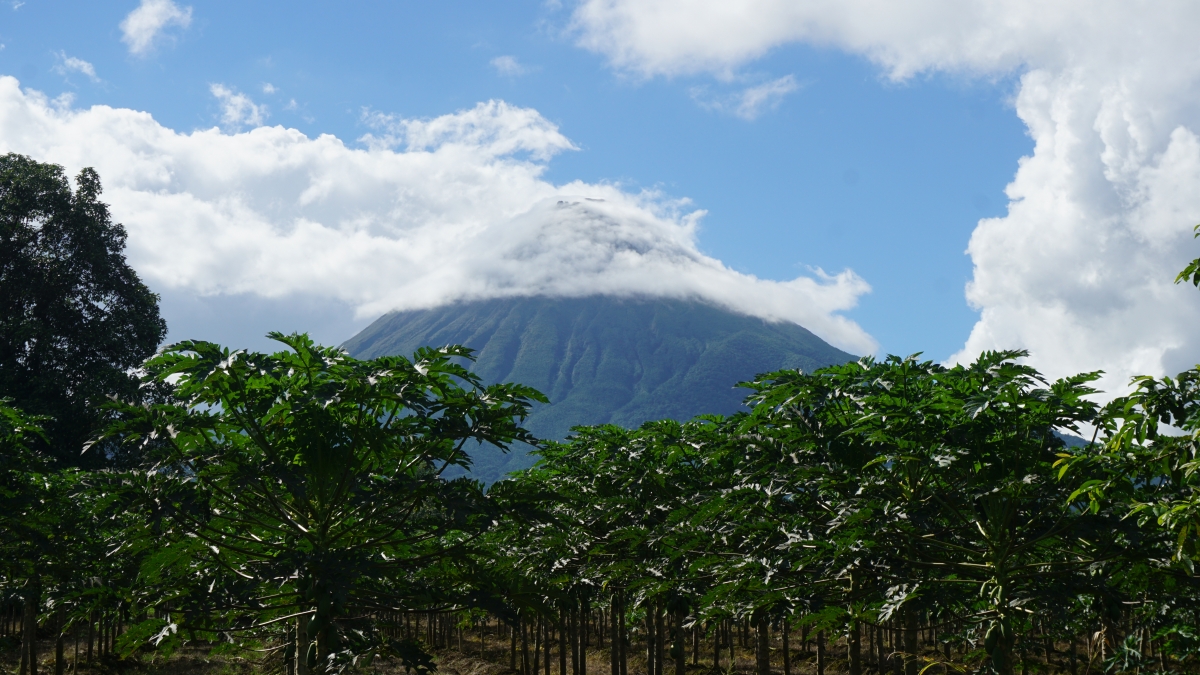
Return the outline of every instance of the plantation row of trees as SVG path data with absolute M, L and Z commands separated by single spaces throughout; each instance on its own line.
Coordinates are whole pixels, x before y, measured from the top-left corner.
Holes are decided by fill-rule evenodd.
M 296 675 L 342 672 L 380 661 L 428 672 L 437 648 L 489 654 L 487 641 L 524 674 L 585 675 L 599 648 L 612 675 L 735 667 L 739 647 L 760 675 L 799 668 L 812 647 L 819 674 L 835 659 L 852 675 L 973 669 L 1005 675 L 1041 669 L 1145 673 L 1196 671 L 1200 592 L 1194 566 L 1200 543 L 1197 437 L 1200 432 L 1200 368 L 1169 378 L 1139 378 L 1132 394 L 1102 406 L 1094 403 L 1096 372 L 1049 382 L 1012 352 L 986 353 L 970 365 L 946 367 L 916 358 L 865 359 L 813 372 L 779 371 L 747 383 L 749 413 L 647 423 L 640 428 L 581 427 L 565 442 L 538 441 L 520 426 L 542 394 L 517 384 L 485 385 L 469 370 L 470 350 L 450 347 L 364 361 L 297 335 L 272 334 L 282 351 L 264 355 L 190 340 L 155 351 L 165 332 L 155 299 L 123 261 L 124 232 L 109 220 L 95 172 L 83 171 L 73 189 L 59 168 L 11 154 L 0 158 L 0 295 L 6 304 L 0 327 L 0 638 L 18 650 L 20 673 L 39 673 L 39 635 L 49 638 L 56 674 L 79 661 L 166 657 L 185 644 L 256 655 L 263 667 Z M 535 445 L 539 464 L 488 488 L 469 478 L 445 478 L 481 443 L 507 448 L 517 442 Z M 1199 260 L 1179 277 L 1200 284 Z

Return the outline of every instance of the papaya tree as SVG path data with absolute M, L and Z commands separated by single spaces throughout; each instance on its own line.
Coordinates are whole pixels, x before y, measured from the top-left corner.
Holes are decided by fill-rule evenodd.
M 532 388 L 510 384 L 486 386 L 460 362 L 472 356 L 466 348 L 421 349 L 414 356 L 356 360 L 339 349 L 317 346 L 305 335 L 270 334 L 288 349 L 272 354 L 232 351 L 211 343 L 190 341 L 170 346 L 144 364 L 147 383 L 170 383 L 173 399 L 165 403 L 121 407 L 122 421 L 111 428 L 105 438 L 135 445 L 151 461 L 142 472 L 153 531 L 170 543 L 150 561 L 163 577 L 183 584 L 177 603 L 194 607 L 195 627 L 249 635 L 296 618 L 301 637 L 301 661 L 323 672 L 379 648 L 370 618 L 381 612 L 407 611 L 429 594 L 421 572 L 461 556 L 498 515 L 480 483 L 468 478 L 444 479 L 450 467 L 470 467 L 470 444 L 490 443 L 505 449 L 511 442 L 535 440 L 520 426 L 532 402 L 546 399 Z
M 1119 554 L 1131 535 L 1110 510 L 1092 510 L 1078 491 L 1089 478 L 1081 474 L 1061 481 L 1056 465 L 1068 451 L 1059 435 L 1097 421 L 1098 406 L 1090 401 L 1092 373 L 1047 383 L 1033 368 L 1016 362 L 1022 352 L 983 353 L 976 362 L 949 368 L 915 358 L 865 359 L 808 375 L 789 373 L 770 374 L 755 384 L 756 414 L 766 415 L 787 443 L 779 452 L 780 476 L 809 465 L 799 479 L 783 484 L 792 504 L 813 494 L 826 534 L 818 545 L 796 536 L 798 547 L 820 551 L 819 559 L 844 575 L 866 577 L 859 585 L 849 578 L 843 586 L 852 606 L 874 584 L 873 604 L 884 618 L 898 611 L 904 623 L 907 672 L 918 672 L 916 613 L 940 611 L 967 621 L 984 641 L 990 668 L 1003 675 L 1012 675 L 1019 634 L 1039 618 L 1090 590 L 1088 570 Z M 803 554 L 788 566 L 798 570 Z

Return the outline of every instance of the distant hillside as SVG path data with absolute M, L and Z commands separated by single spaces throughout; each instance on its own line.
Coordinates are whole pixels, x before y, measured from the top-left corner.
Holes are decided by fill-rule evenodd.
M 632 427 L 652 419 L 672 418 L 684 421 L 702 413 L 729 414 L 739 409 L 747 391 L 734 386 L 756 374 L 784 368 L 814 369 L 855 358 L 823 341 L 804 328 L 791 323 L 770 323 L 698 302 L 659 299 L 633 300 L 598 296 L 579 299 L 532 297 L 471 302 L 427 310 L 397 312 L 383 316 L 343 345 L 354 357 L 370 358 L 382 355 L 411 355 L 418 347 L 462 344 L 478 351 L 474 370 L 487 382 L 518 382 L 537 388 L 548 396 L 553 404 L 538 407 L 526 424 L 540 438 L 563 439 L 572 426 L 611 423 Z M 476 454 L 473 474 L 491 483 L 507 472 L 526 467 L 533 461 L 518 451 L 506 456 L 484 450 Z

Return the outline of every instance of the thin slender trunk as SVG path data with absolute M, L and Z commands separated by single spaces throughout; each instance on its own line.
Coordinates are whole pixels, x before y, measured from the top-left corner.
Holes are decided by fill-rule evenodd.
M 620 675 L 620 637 L 617 622 L 617 616 L 619 605 L 618 593 L 614 592 L 611 599 L 609 618 L 610 642 L 610 669 L 611 675 Z
M 891 651 L 891 662 L 894 675 L 903 675 L 904 666 L 903 651 L 899 638 L 899 632 L 896 620 L 893 619 L 889 626 L 889 635 Z
M 551 641 L 554 634 L 554 623 L 551 618 L 552 615 L 548 614 L 544 620 L 544 636 L 543 640 L 544 650 L 544 675 L 551 675 Z
M 825 675 L 825 635 L 824 631 L 819 631 L 816 636 L 817 664 L 817 675 Z
M 721 650 L 721 634 L 722 634 L 720 621 L 713 624 L 713 666 L 714 670 L 720 670 Z
M 698 621 L 693 623 L 691 634 L 692 641 L 691 650 L 691 665 L 696 666 L 699 664 L 700 644 L 700 626 Z
M 35 581 L 31 580 L 27 582 L 24 609 L 23 644 L 23 660 L 27 660 L 27 671 L 29 675 L 37 675 L 37 616 L 40 606 L 40 585 Z
M 589 646 L 587 624 L 588 626 L 588 603 L 585 595 L 581 600 L 578 610 L 579 616 L 579 626 L 577 633 L 580 642 L 579 649 L 579 675 L 586 675 L 587 671 L 587 647 Z
M 628 675 L 628 657 L 629 637 L 628 628 L 626 624 L 626 616 L 625 597 L 623 591 L 618 593 L 619 605 L 618 626 L 620 657 L 620 675 Z
M 784 675 L 791 675 L 791 663 L 789 637 L 790 635 L 790 623 L 789 618 L 785 616 L 782 622 L 782 637 L 783 659 Z
M 654 615 L 653 604 L 647 608 L 645 622 L 646 620 L 646 647 L 647 675 L 654 675 L 655 671 L 655 660 L 656 652 L 655 647 L 656 641 L 655 636 Z
M 519 627 L 521 646 L 521 672 L 525 675 L 535 675 L 530 668 L 531 664 L 529 656 L 528 637 L 528 624 L 525 620 L 523 611 L 519 621 Z
M 534 633 L 533 664 L 532 671 L 534 675 L 540 675 L 541 671 L 541 657 L 542 635 L 543 624 L 541 615 L 539 614 L 535 623 Z
M 725 637 L 729 648 L 729 670 L 736 670 L 737 665 L 736 656 L 736 644 L 734 639 L 733 626 L 733 619 L 729 619 L 726 623 Z
M 675 667 L 675 675 L 686 675 L 686 660 L 683 624 L 686 616 L 683 608 L 677 608 L 675 613 L 674 622 L 674 641 L 673 652 Z
M 862 675 L 861 652 L 860 625 L 858 619 L 854 619 L 851 623 L 848 647 L 849 655 L 849 671 L 850 675 Z
M 665 628 L 665 614 L 662 601 L 654 602 L 655 624 L 655 666 L 654 675 L 663 675 L 665 664 L 666 648 L 665 648 L 667 636 Z
M 882 675 L 887 665 L 886 650 L 884 639 L 883 627 L 880 625 L 875 627 L 875 644 L 877 652 L 877 670 Z
M 55 675 L 64 675 L 66 668 L 66 664 L 64 650 L 64 625 L 65 621 L 64 612 L 61 605 L 57 608 L 56 615 L 56 628 L 55 657 Z
M 571 656 L 572 675 L 580 675 L 580 662 L 578 630 L 578 607 L 572 607 L 568 609 L 568 623 L 567 628 L 568 632 L 567 636 L 570 644 Z
M 517 650 L 517 626 L 510 626 L 510 664 L 509 666 L 511 670 L 516 670 Z
M 755 628 L 756 646 L 756 669 L 758 675 L 770 675 L 770 650 L 769 627 L 769 620 L 764 611 L 757 619 Z
M 918 675 L 920 668 L 918 658 L 919 654 L 918 639 L 918 616 L 915 609 L 910 608 L 904 611 L 904 619 L 905 625 L 904 636 L 905 666 L 904 671 L 905 675 Z
M 26 616 L 28 612 L 26 608 L 28 601 L 22 602 L 21 623 L 20 663 L 18 671 L 19 675 L 26 675 L 28 671 L 29 655 L 28 632 L 26 628 L 27 621 Z
M 560 607 L 560 612 L 558 632 L 558 646 L 560 666 L 560 675 L 567 675 L 567 641 L 566 637 L 567 629 L 567 615 L 565 610 Z
M 296 661 L 297 665 L 297 675 L 309 675 L 309 641 L 307 629 L 307 625 L 309 621 L 307 613 L 297 617 L 296 626 L 297 657 Z

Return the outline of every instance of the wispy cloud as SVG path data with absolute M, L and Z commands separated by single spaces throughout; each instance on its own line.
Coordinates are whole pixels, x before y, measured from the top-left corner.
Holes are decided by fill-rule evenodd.
M 218 99 L 221 107 L 221 121 L 227 127 L 234 129 L 240 128 L 244 125 L 255 127 L 261 126 L 268 115 L 267 106 L 260 104 L 256 104 L 247 96 L 221 84 L 211 84 L 210 89 L 212 95 Z
M 748 121 L 753 121 L 764 113 L 777 108 L 785 96 L 794 92 L 801 88 L 792 74 L 765 83 L 748 87 L 731 94 L 712 96 L 707 87 L 694 87 L 691 92 L 693 99 L 704 108 L 730 114 Z
M 172 26 L 185 28 L 190 25 L 192 18 L 192 6 L 180 7 L 171 0 L 142 0 L 141 4 L 121 22 L 120 27 L 123 33 L 122 41 L 126 43 L 130 52 L 135 55 L 145 55 L 153 48 L 165 29 Z
M 273 94 L 277 92 L 277 88 L 273 84 L 269 83 L 263 83 L 261 88 L 263 93 L 269 95 Z
M 84 75 L 94 82 L 99 82 L 100 78 L 97 75 L 93 64 L 84 60 L 66 55 L 64 51 L 60 51 L 56 54 L 60 62 L 52 69 L 59 74 L 65 76 L 72 72 L 76 72 Z
M 515 56 L 509 55 L 502 55 L 491 59 L 490 64 L 499 74 L 506 76 L 518 76 L 527 72 L 527 68 L 519 62 Z
M 795 91 L 799 88 L 793 76 L 788 75 L 767 83 L 745 89 L 740 93 L 738 104 L 734 112 L 738 117 L 748 120 L 756 119 L 763 111 L 776 109 L 785 96 Z

